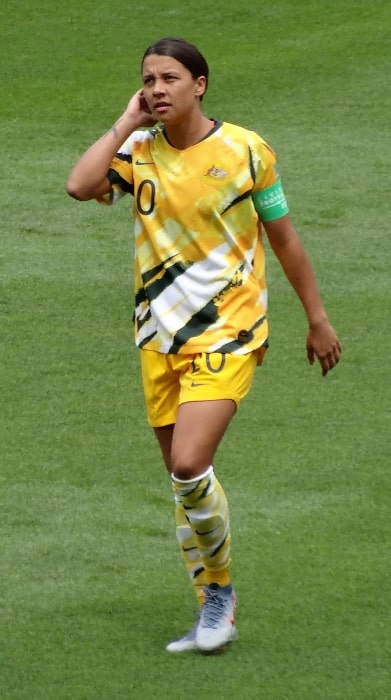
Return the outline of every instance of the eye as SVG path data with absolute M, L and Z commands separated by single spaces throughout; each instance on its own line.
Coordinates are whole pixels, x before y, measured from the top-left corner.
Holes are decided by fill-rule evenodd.
M 148 77 L 143 78 L 143 84 L 146 85 L 151 84 L 152 82 L 152 77 L 150 76 L 146 76 Z

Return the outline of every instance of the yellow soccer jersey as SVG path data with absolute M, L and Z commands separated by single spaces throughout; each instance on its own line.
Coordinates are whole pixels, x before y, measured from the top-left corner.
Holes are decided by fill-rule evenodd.
M 126 192 L 134 196 L 135 260 L 135 340 L 138 347 L 166 353 L 222 352 L 243 354 L 267 344 L 268 333 L 266 315 L 267 297 L 264 253 L 261 236 L 261 224 L 253 199 L 254 195 L 260 195 L 268 213 L 266 222 L 287 212 L 281 208 L 273 215 L 277 177 L 275 170 L 275 156 L 271 148 L 255 133 L 227 123 L 216 123 L 210 133 L 200 142 L 184 150 L 178 150 L 170 145 L 162 128 L 133 132 L 112 162 L 108 175 L 112 186 L 112 192 L 102 199 L 109 203 L 115 202 Z

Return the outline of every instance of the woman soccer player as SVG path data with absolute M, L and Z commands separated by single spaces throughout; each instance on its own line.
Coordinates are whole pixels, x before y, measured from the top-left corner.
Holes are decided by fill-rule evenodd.
M 303 305 L 308 320 L 307 355 L 311 365 L 317 357 L 324 376 L 340 361 L 341 345 L 327 317 L 310 264 L 290 218 L 280 179 L 275 170 L 276 155 L 257 133 L 206 117 L 200 106 L 208 85 L 208 64 L 196 46 L 177 38 L 162 38 L 147 49 L 142 60 L 142 88 L 137 91 L 114 126 L 82 155 L 68 178 L 67 191 L 75 199 L 114 203 L 128 192 L 134 199 L 135 263 L 135 342 L 139 349 L 148 420 L 155 433 L 172 482 L 178 539 L 200 606 L 199 619 L 187 635 L 166 645 L 168 651 L 217 650 L 237 637 L 234 621 L 235 595 L 230 576 L 230 530 L 227 498 L 213 470 L 214 456 L 218 446 L 241 400 L 249 392 L 257 365 L 261 363 L 268 341 L 264 250 L 261 235 L 263 227 L 284 272 Z

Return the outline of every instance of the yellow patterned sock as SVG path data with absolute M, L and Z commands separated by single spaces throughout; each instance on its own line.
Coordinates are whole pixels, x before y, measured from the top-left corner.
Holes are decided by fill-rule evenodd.
M 221 586 L 225 586 L 230 584 L 231 580 L 230 571 L 228 567 L 220 570 L 208 571 L 205 572 L 206 583 L 208 584 L 212 583 L 216 583 Z
M 205 569 L 197 545 L 194 537 L 192 529 L 185 515 L 184 509 L 181 503 L 176 499 L 175 511 L 176 533 L 182 556 L 191 581 L 194 588 L 195 594 L 200 608 L 205 600 L 204 587 L 208 582 Z
M 229 571 L 230 557 L 230 540 L 231 542 L 228 504 L 225 494 L 211 467 L 198 478 L 186 481 L 172 477 L 173 489 L 176 502 L 182 505 L 186 520 L 190 526 L 204 568 L 207 583 L 216 582 L 226 586 L 230 581 Z

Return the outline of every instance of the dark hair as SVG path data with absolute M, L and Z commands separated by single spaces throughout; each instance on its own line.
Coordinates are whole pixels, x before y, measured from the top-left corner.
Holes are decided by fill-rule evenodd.
M 209 67 L 206 60 L 196 46 L 181 38 L 164 37 L 158 40 L 147 48 L 142 59 L 142 65 L 147 56 L 154 55 L 170 56 L 180 62 L 191 74 L 194 79 L 204 75 L 206 79 L 205 93 L 208 86 Z

